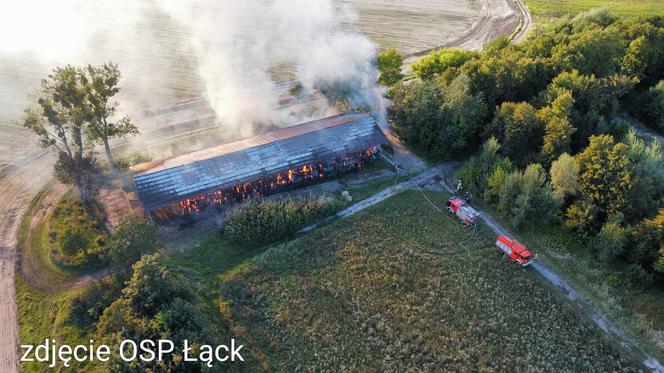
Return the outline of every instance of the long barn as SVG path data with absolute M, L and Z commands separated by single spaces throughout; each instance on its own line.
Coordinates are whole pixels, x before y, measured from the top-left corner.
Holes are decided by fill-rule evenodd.
M 134 180 L 140 200 L 148 212 L 163 210 L 182 214 L 197 213 L 211 206 L 219 207 L 227 203 L 240 202 L 247 198 L 271 194 L 313 183 L 348 172 L 360 169 L 367 162 L 372 162 L 378 154 L 379 146 L 387 142 L 386 137 L 370 115 L 351 113 L 326 118 L 272 131 L 258 136 L 136 166 Z

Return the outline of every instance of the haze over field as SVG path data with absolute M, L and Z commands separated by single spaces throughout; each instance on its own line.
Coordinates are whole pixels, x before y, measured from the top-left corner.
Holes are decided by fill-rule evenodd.
M 123 73 L 121 103 L 124 110 L 139 118 L 146 108 L 158 108 L 200 96 L 210 97 L 213 109 L 224 123 L 234 123 L 254 120 L 293 123 L 292 112 L 285 114 L 275 111 L 284 89 L 274 82 L 299 78 L 306 90 L 316 86 L 355 82 L 356 101 L 375 104 L 376 92 L 372 80 L 376 76 L 370 61 L 378 48 L 393 46 L 406 53 L 438 45 L 469 27 L 478 11 L 469 1 L 412 1 L 407 4 L 385 0 L 360 1 L 356 0 L 264 0 L 248 2 L 197 0 L 184 3 L 172 0 L 102 1 L 64 0 L 56 3 L 28 0 L 0 6 L 0 31 L 5 36 L 0 43 L 0 83 L 3 87 L 0 98 L 5 105 L 0 110 L 0 123 L 4 135 L 10 133 L 7 124 L 18 117 L 28 103 L 26 92 L 35 90 L 43 77 L 55 66 L 69 63 L 75 65 L 116 61 Z M 243 136 L 252 130 L 240 129 Z

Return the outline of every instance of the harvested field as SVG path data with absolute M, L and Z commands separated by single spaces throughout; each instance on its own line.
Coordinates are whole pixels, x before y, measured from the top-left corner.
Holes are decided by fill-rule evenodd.
M 241 268 L 222 275 L 220 309 L 233 334 L 252 351 L 251 364 L 267 369 L 294 370 L 304 367 L 326 371 L 342 369 L 388 371 L 422 370 L 471 371 L 491 370 L 506 371 L 634 371 L 639 367 L 619 352 L 598 328 L 528 270 L 517 270 L 495 253 L 491 246 L 493 236 L 483 229 L 475 236 L 443 214 L 431 208 L 418 192 L 405 192 L 379 205 L 295 240 L 270 249 Z M 433 201 L 441 205 L 447 194 L 428 192 Z

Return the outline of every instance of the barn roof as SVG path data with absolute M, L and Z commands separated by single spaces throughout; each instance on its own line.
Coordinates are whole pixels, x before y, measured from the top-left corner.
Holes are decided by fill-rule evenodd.
M 134 178 L 140 199 L 146 210 L 153 210 L 176 203 L 184 199 L 227 188 L 244 182 L 306 164 L 364 150 L 387 142 L 386 138 L 370 115 L 352 113 L 339 115 L 276 130 L 250 138 L 136 166 L 132 170 L 139 172 Z

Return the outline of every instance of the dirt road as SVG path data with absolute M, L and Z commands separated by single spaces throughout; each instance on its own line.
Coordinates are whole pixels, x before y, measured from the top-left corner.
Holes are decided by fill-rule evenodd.
M 18 364 L 17 347 L 19 342 L 18 333 L 18 324 L 14 282 L 15 264 L 18 258 L 18 253 L 16 248 L 17 234 L 20 221 L 34 195 L 51 179 L 51 171 L 52 157 L 51 153 L 40 149 L 35 149 L 26 156 L 16 160 L 12 163 L 5 163 L 0 180 L 0 234 L 0 372 L 18 372 Z
M 406 66 L 434 50 L 445 48 L 461 48 L 475 50 L 480 50 L 488 43 L 499 37 L 507 35 L 511 35 L 512 40 L 519 41 L 525 37 L 532 23 L 531 16 L 522 0 L 481 0 L 481 11 L 477 21 L 473 25 L 468 32 L 459 37 L 439 46 L 421 51 L 405 56 L 404 65 Z

